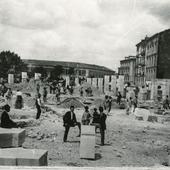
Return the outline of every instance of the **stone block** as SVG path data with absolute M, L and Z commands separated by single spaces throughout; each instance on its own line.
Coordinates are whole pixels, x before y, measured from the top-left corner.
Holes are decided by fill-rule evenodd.
M 141 116 L 135 116 L 135 119 L 138 120 L 143 120 L 143 117 Z
M 81 127 L 81 135 L 95 135 L 95 126 L 83 125 Z
M 48 164 L 47 158 L 48 152 L 46 150 L 32 149 L 14 148 L 10 148 L 6 149 L 0 149 L 0 165 L 4 165 L 11 166 L 13 165 L 18 166 L 47 166 Z
M 0 128 L 0 148 L 4 148 L 17 147 L 22 146 L 23 142 L 24 144 L 25 138 L 25 130 L 23 129 L 11 128 L 13 129 Z
M 134 114 L 135 116 L 139 117 L 143 117 L 144 122 L 145 121 L 148 121 L 148 116 L 152 115 L 151 114 L 149 110 L 140 108 L 136 108 Z
M 95 159 L 95 126 L 82 126 L 82 129 L 80 143 L 80 158 L 87 159 Z
M 151 122 L 158 122 L 157 116 L 151 115 L 148 116 L 148 121 Z

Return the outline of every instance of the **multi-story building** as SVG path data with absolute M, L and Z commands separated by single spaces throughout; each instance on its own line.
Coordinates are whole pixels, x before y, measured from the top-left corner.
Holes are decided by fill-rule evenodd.
M 125 57 L 125 59 L 120 61 L 120 67 L 118 71 L 119 75 L 124 75 L 124 82 L 127 83 L 134 84 L 135 78 L 135 71 L 134 73 L 135 68 L 135 64 L 136 60 L 135 56 L 128 56 L 130 57 Z
M 145 84 L 145 61 L 146 47 L 146 43 L 148 38 L 146 37 L 145 39 L 140 42 L 135 46 L 137 47 L 136 54 L 136 59 L 135 74 L 135 85 L 140 86 L 146 85 Z
M 54 67 L 59 65 L 63 67 L 64 71 L 63 72 L 63 76 L 65 76 L 69 75 L 69 69 L 72 68 L 73 68 L 74 72 L 74 75 L 78 77 L 97 77 L 95 78 L 102 77 L 102 78 L 106 75 L 114 75 L 115 73 L 116 72 L 112 70 L 103 66 L 94 65 L 90 64 L 81 63 L 71 62 L 55 61 L 39 60 L 27 60 L 23 59 L 23 61 L 27 66 L 28 68 L 28 72 L 32 72 L 35 67 L 42 67 L 46 70 L 49 75 L 50 73 Z
M 159 94 L 162 89 L 162 96 L 169 95 L 170 95 L 170 70 L 169 72 L 170 66 L 170 29 L 168 29 L 154 35 L 150 37 L 145 37 L 145 39 L 141 40 L 136 46 L 136 55 L 135 59 L 133 59 L 135 67 L 130 67 L 134 69 L 131 73 L 130 70 L 129 64 L 130 60 L 126 57 L 125 60 L 121 60 L 120 63 L 119 74 L 121 74 L 125 76 L 125 83 L 130 82 L 131 82 L 130 78 L 128 77 L 134 77 L 130 74 L 133 72 L 135 73 L 134 78 L 135 82 L 134 84 L 139 87 L 143 87 L 141 86 L 147 87 L 147 90 L 151 92 L 150 93 L 151 98 L 153 98 Z
M 157 79 L 170 79 L 170 73 L 168 69 L 170 66 L 170 29 L 156 34 L 150 37 L 147 37 L 135 46 L 137 46 L 136 65 L 135 76 L 135 83 L 140 86 L 145 84 L 146 81 L 151 81 Z

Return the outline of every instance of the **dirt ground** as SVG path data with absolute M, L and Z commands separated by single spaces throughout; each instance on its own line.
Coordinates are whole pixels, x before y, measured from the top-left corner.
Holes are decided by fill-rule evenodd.
M 36 112 L 34 105 L 34 97 L 24 96 L 25 106 L 22 110 L 12 109 L 10 114 L 11 118 L 17 121 L 25 121 L 27 126 L 23 127 L 26 129 L 26 137 L 25 142 L 23 145 L 24 148 L 35 148 L 48 150 L 48 166 L 68 166 L 105 167 L 105 166 L 110 167 L 115 166 L 119 167 L 124 166 L 157 166 L 168 165 L 168 155 L 170 152 L 170 123 L 168 122 L 164 123 L 141 121 L 135 119 L 133 115 L 126 115 L 124 110 L 119 110 L 117 104 L 114 103 L 111 111 L 111 115 L 107 117 L 107 127 L 104 147 L 100 145 L 100 133 L 96 133 L 95 160 L 80 159 L 79 152 L 80 142 L 80 138 L 76 137 L 78 134 L 78 128 L 76 127 L 70 129 L 68 137 L 68 142 L 63 143 L 64 128 L 62 118 L 63 114 L 69 109 L 59 107 L 56 103 L 54 95 L 50 95 L 48 99 L 50 101 L 46 105 L 47 109 L 42 114 L 40 120 L 35 120 Z M 83 113 L 83 107 L 75 110 L 78 121 L 80 121 Z M 93 99 L 89 98 L 96 106 L 99 106 L 102 102 L 101 98 L 94 97 Z M 67 97 L 64 95 L 63 100 Z
M 79 152 L 80 138 L 75 136 L 79 135 L 78 134 L 78 127 L 71 128 L 68 136 L 68 142 L 63 144 L 63 140 L 64 129 L 61 115 L 63 115 L 68 109 L 60 109 L 53 105 L 50 105 L 51 108 L 57 112 L 55 113 L 44 113 L 39 121 L 39 125 L 32 127 L 26 127 L 27 135 L 26 140 L 23 146 L 26 148 L 35 148 L 44 149 L 48 150 L 48 162 L 49 166 L 86 166 L 90 167 L 103 166 L 156 166 L 164 164 L 166 165 L 168 161 L 168 153 L 170 146 L 170 124 L 153 123 L 136 120 L 134 118 L 132 115 L 126 115 L 124 110 L 115 109 L 113 108 L 111 112 L 111 116 L 107 116 L 107 128 L 105 141 L 106 145 L 100 147 L 100 133 L 96 133 L 96 149 L 95 160 L 90 160 L 80 159 Z M 79 122 L 84 109 L 76 109 L 75 113 Z

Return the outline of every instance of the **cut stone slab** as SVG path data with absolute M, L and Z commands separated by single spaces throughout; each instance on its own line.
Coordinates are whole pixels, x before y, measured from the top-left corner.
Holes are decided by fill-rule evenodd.
M 150 111 L 146 109 L 138 108 L 136 108 L 134 113 L 135 117 L 143 117 L 144 122 L 145 121 L 148 121 L 148 116 L 151 115 Z
M 83 125 L 81 127 L 81 135 L 95 135 L 95 126 Z
M 22 145 L 25 141 L 25 130 L 23 129 L 11 128 L 13 129 L 0 128 L 0 148 L 6 148 L 17 147 L 22 146 Z
M 157 116 L 151 115 L 148 116 L 148 121 L 151 122 L 158 122 L 158 120 Z
M 87 159 L 95 159 L 95 126 L 82 126 L 80 143 L 80 158 Z
M 135 116 L 135 119 L 138 120 L 143 120 L 143 117 L 141 116 Z
M 14 148 L 9 148 L 7 149 L 0 149 L 0 165 L 12 166 L 46 166 L 48 165 L 47 158 L 48 152 L 46 150 L 32 149 Z

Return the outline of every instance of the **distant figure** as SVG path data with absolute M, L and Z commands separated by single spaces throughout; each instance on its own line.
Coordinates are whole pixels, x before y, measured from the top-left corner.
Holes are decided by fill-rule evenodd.
M 56 95 L 57 102 L 60 102 L 60 91 L 58 86 L 55 91 Z
M 40 92 L 40 84 L 38 83 L 36 87 L 37 94 L 41 93 Z
M 132 110 L 131 111 L 133 102 L 132 99 L 132 98 L 131 96 L 128 100 L 127 98 L 127 105 L 126 114 L 129 115 L 130 114 Z
M 93 116 L 92 125 L 95 125 L 95 133 L 97 130 L 97 128 L 100 128 L 100 115 L 97 111 L 97 108 L 94 108 Z
M 8 114 L 9 111 L 10 113 L 10 107 L 7 103 L 4 107 L 3 105 L 3 109 L 2 107 L 3 111 L 1 117 L 1 127 L 4 128 L 17 128 L 18 127 L 16 123 L 11 120 Z
M 108 115 L 109 112 L 109 108 L 110 110 L 109 105 L 109 96 L 107 94 L 105 97 L 104 104 L 104 108 Z
M 64 122 L 63 127 L 64 125 L 65 129 L 64 135 L 63 142 L 66 142 L 67 140 L 67 138 L 70 127 L 73 127 L 78 126 L 79 130 L 79 134 L 78 137 L 80 137 L 81 131 L 81 126 L 80 122 L 77 122 L 76 116 L 74 112 L 74 106 L 71 106 L 70 109 L 70 111 L 66 112 L 64 116 L 63 117 L 63 124 Z
M 18 109 L 22 109 L 23 107 L 23 103 L 22 92 L 18 90 L 17 89 L 16 97 L 15 108 Z
M 99 107 L 100 115 L 100 123 L 99 121 L 100 125 L 101 141 L 101 144 L 103 147 L 104 143 L 105 136 L 106 124 L 106 120 L 107 116 L 106 115 L 103 111 L 103 107 Z
M 82 124 L 85 125 L 89 125 L 91 118 L 90 112 L 89 111 L 89 107 L 87 106 L 85 106 L 85 112 L 83 113 L 82 120 Z
M 11 88 L 8 88 L 7 93 L 6 91 L 5 98 L 7 103 L 11 108 L 12 104 L 12 96 L 13 94 Z
M 138 101 L 137 96 L 135 96 L 135 98 L 133 100 L 133 104 L 134 108 L 133 112 L 135 112 L 136 107 L 137 109 Z
M 108 113 L 110 113 L 112 106 L 112 98 L 113 97 L 109 96 L 108 107 Z
M 163 104 L 163 108 L 165 109 L 169 109 L 169 99 L 167 94 L 165 101 L 164 99 Z
M 47 89 L 48 88 L 44 87 L 43 92 L 43 102 L 46 103 L 47 101 L 47 93 L 48 95 Z
M 122 96 L 120 92 L 118 92 L 117 98 L 117 102 L 120 106 Z
M 80 91 L 80 96 L 83 97 L 83 87 L 81 87 L 79 91 Z
M 0 85 L 0 96 L 4 97 L 5 93 L 7 92 L 7 88 L 4 83 L 3 81 Z
M 36 99 L 35 103 L 37 111 L 36 118 L 37 119 L 39 119 L 41 114 L 41 94 L 40 93 L 36 95 Z
M 73 95 L 74 90 L 72 85 L 71 87 L 70 85 L 69 92 L 70 90 L 70 95 Z

